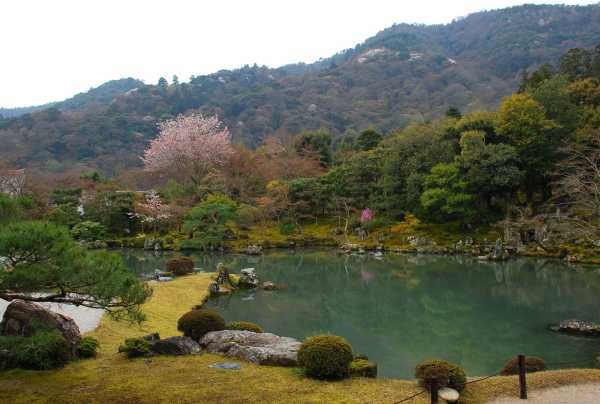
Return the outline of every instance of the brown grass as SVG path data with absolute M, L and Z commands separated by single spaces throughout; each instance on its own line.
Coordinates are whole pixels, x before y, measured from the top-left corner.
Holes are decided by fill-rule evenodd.
M 100 340 L 102 344 L 97 358 L 77 361 L 60 370 L 39 372 L 18 369 L 0 372 L 0 403 L 54 403 L 61 404 L 80 403 L 173 404 L 196 403 L 371 403 L 392 404 L 422 390 L 415 381 L 388 380 L 353 378 L 336 382 L 321 382 L 305 378 L 298 369 L 261 366 L 235 360 L 245 368 L 241 371 L 228 371 L 209 368 L 208 364 L 231 360 L 210 353 L 197 356 L 128 359 L 117 351 L 118 345 L 126 339 L 158 331 L 163 338 L 179 334 L 175 328 L 179 317 L 206 298 L 211 274 L 197 274 L 174 279 L 174 282 L 153 284 L 154 296 L 143 308 L 149 319 L 141 328 L 104 318 L 97 329 L 87 334 Z M 491 378 L 471 385 L 465 390 L 461 403 L 481 403 L 502 395 L 518 396 L 517 376 Z M 538 388 L 600 381 L 600 370 L 575 369 L 539 373 L 528 375 L 529 388 Z M 407 402 L 417 404 L 430 402 L 429 395 L 425 393 Z

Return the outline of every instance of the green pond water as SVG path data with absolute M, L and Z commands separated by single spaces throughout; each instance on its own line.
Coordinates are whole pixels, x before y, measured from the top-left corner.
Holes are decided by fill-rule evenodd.
M 580 337 L 552 332 L 549 327 L 570 318 L 599 322 L 600 270 L 594 267 L 570 268 L 557 261 L 526 259 L 513 259 L 506 262 L 477 261 L 465 256 L 405 255 L 385 254 L 380 261 L 371 256 L 348 256 L 336 250 L 267 251 L 260 258 L 241 255 L 123 250 L 124 262 L 138 275 L 153 272 L 154 268 L 164 269 L 166 260 L 174 256 L 189 255 L 200 268 L 213 273 L 219 261 L 229 266 L 231 274 L 239 274 L 242 268 L 254 267 L 260 282 L 272 281 L 284 288 L 279 291 L 242 291 L 230 296 L 210 299 L 204 307 L 221 313 L 228 322 L 247 321 L 258 324 L 267 332 L 302 340 L 313 335 L 327 333 L 341 336 L 348 340 L 356 353 L 362 353 L 378 364 L 379 378 L 413 379 L 414 366 L 426 360 L 441 359 L 460 365 L 469 376 L 485 376 L 498 372 L 512 358 L 520 354 L 540 357 L 548 363 L 565 362 L 588 358 L 600 354 L 600 338 Z M 594 367 L 595 361 L 569 366 Z

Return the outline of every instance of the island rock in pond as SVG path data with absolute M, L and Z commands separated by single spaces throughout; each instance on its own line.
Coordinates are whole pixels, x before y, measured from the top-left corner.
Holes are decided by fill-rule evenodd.
M 576 334 L 585 335 L 589 335 L 600 336 L 600 325 L 590 322 L 586 322 L 579 320 L 573 319 L 562 321 L 558 326 L 551 327 L 552 330 L 557 331 Z

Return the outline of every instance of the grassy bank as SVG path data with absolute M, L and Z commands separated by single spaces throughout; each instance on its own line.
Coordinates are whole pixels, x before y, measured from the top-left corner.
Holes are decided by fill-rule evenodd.
M 208 364 L 230 360 L 210 353 L 199 356 L 128 359 L 116 349 L 127 338 L 158 332 L 164 338 L 180 334 L 176 329 L 177 318 L 205 299 L 211 274 L 196 274 L 176 279 L 172 282 L 153 284 L 154 296 L 143 308 L 149 320 L 141 327 L 115 322 L 105 317 L 98 328 L 87 334 L 100 340 L 102 344 L 97 358 L 78 361 L 58 370 L 41 372 L 37 371 L 11 370 L 0 372 L 0 402 L 13 404 L 46 403 L 142 403 L 146 404 L 183 403 L 370 403 L 392 404 L 422 390 L 415 381 L 388 380 L 353 378 L 337 382 L 323 382 L 307 379 L 298 369 L 261 366 L 235 360 L 245 368 L 241 371 L 228 371 L 209 368 Z M 481 403 L 500 395 L 518 396 L 517 376 L 509 377 L 495 377 L 469 386 L 460 402 Z M 586 382 L 600 382 L 600 370 L 573 369 L 527 375 L 530 388 L 547 387 Z M 409 403 L 429 403 L 428 393 L 409 400 Z

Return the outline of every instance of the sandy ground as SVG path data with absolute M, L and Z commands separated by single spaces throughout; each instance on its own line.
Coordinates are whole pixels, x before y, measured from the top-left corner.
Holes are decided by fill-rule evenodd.
M 48 303 L 37 303 L 46 308 L 69 317 L 73 319 L 78 326 L 82 334 L 92 330 L 97 327 L 104 312 L 103 310 L 71 305 L 70 304 Z M 9 303 L 9 302 L 0 298 L 0 318 L 2 317 Z
M 552 388 L 538 389 L 532 389 L 528 391 L 528 397 L 526 400 L 515 397 L 502 397 L 488 403 L 492 404 L 568 404 L 574 403 L 581 404 L 596 404 L 600 403 L 600 384 L 592 383 L 576 384 Z

